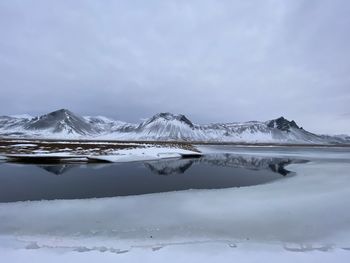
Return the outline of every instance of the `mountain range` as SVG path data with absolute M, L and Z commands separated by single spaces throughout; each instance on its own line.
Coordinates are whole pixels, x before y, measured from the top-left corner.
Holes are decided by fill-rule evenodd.
M 0 116 L 0 137 L 23 138 L 79 139 L 114 140 L 147 141 L 179 141 L 202 142 L 228 142 L 251 143 L 291 143 L 324 144 L 339 144 L 350 143 L 350 136 L 339 136 L 319 135 L 306 131 L 293 120 L 288 120 L 283 117 L 262 122 L 258 121 L 204 124 L 206 125 L 195 124 L 184 115 L 167 113 L 160 113 L 153 116 L 138 124 L 129 123 L 115 120 L 101 116 L 79 116 L 66 109 L 62 109 L 37 117 L 31 117 L 26 115 L 14 116 Z

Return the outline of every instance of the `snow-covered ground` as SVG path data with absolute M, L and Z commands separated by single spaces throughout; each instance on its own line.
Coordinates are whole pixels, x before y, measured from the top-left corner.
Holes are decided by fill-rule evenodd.
M 288 165 L 288 170 L 295 171 L 297 176 L 267 184 L 247 187 L 215 190 L 193 190 L 145 195 L 96 199 L 41 201 L 6 203 L 0 204 L 0 255 L 2 262 L 80 262 L 116 262 L 233 262 L 350 262 L 350 179 L 349 175 L 350 159 L 327 158 L 331 153 L 325 154 L 321 152 L 318 159 L 315 152 L 311 162 Z M 300 158 L 308 159 L 308 154 L 294 153 Z
M 142 144 L 138 144 L 136 148 L 119 149 L 111 151 L 107 154 L 77 154 L 68 148 L 63 150 L 69 150 L 67 151 L 53 152 L 45 150 L 35 150 L 30 153 L 25 153 L 7 154 L 3 156 L 0 155 L 1 158 L 8 158 L 12 159 L 25 158 L 29 160 L 29 158 L 43 158 L 41 159 L 54 158 L 62 159 L 69 158 L 78 158 L 85 159 L 85 161 L 91 160 L 95 161 L 112 162 L 123 162 L 146 161 L 163 159 L 174 158 L 180 158 L 188 156 L 201 156 L 201 153 L 184 149 L 177 147 L 165 147 L 150 145 Z M 22 144 L 18 147 L 26 147 L 26 144 Z M 90 149 L 91 151 L 100 149 Z
M 109 155 L 89 156 L 88 158 L 92 160 L 99 160 L 109 162 L 122 162 L 143 161 L 154 160 L 172 158 L 180 158 L 184 156 L 200 156 L 201 154 L 197 152 L 192 151 L 178 148 L 164 147 L 148 147 L 144 148 L 140 148 L 119 150 L 113 152 Z

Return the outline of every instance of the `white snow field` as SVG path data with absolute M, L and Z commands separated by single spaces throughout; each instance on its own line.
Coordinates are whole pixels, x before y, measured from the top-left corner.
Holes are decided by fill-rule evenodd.
M 331 153 L 320 153 L 317 159 L 316 152 L 310 162 L 289 165 L 287 169 L 296 172 L 295 176 L 263 185 L 215 190 L 192 190 L 133 196 L 78 200 L 33 201 L 9 203 L 0 203 L 0 262 L 234 262 L 350 262 L 350 159 L 327 158 Z M 306 158 L 300 151 L 297 157 Z
M 188 156 L 200 156 L 201 154 L 197 152 L 192 151 L 178 148 L 164 147 L 145 147 L 147 148 L 142 148 L 128 149 L 118 150 L 108 155 L 88 156 L 88 159 L 104 161 L 109 162 L 124 162 L 143 161 L 156 160 L 161 159 L 176 158 L 180 158 Z

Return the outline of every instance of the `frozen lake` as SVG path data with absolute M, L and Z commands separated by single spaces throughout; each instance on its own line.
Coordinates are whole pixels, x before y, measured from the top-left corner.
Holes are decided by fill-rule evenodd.
M 62 253 L 78 260 L 92 261 L 101 256 L 112 261 L 117 259 L 134 261 L 141 258 L 147 260 L 176 258 L 182 255 L 182 259 L 208 259 L 204 256 L 220 255 L 214 260 L 232 261 L 232 256 L 250 258 L 254 262 L 264 255 L 273 261 L 308 262 L 315 260 L 319 262 L 348 262 L 350 255 L 350 158 L 350 150 L 345 148 L 265 147 L 200 146 L 207 155 L 199 159 L 170 160 L 102 166 L 79 165 L 75 166 L 25 165 L 2 163 L 0 167 L 1 202 L 0 207 L 0 250 L 9 258 L 18 257 L 19 250 L 24 258 L 28 255 L 45 255 L 49 261 L 51 253 Z M 33 200 L 46 199 L 42 201 L 14 202 L 20 200 Z

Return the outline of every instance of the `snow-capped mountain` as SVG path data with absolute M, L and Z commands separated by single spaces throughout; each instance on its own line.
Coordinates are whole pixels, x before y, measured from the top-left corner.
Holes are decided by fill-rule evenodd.
M 60 139 L 64 138 L 87 139 L 130 140 L 171 141 L 212 142 L 231 142 L 254 143 L 309 143 L 320 144 L 325 143 L 329 144 L 334 143 L 350 143 L 350 138 L 346 136 L 340 136 L 318 135 L 311 133 L 298 126 L 295 121 L 289 121 L 283 117 L 263 122 L 253 121 L 241 123 L 218 123 L 203 125 L 196 124 L 191 121 L 184 115 L 167 113 L 160 113 L 155 115 L 139 124 L 133 124 L 115 120 L 101 116 L 90 116 L 82 117 L 77 115 L 66 109 L 62 109 L 38 117 L 30 118 L 23 116 L 4 116 L 0 117 L 0 135 L 4 137 L 12 137 L 55 138 Z
M 140 139 L 146 139 L 150 138 L 154 140 L 182 140 L 189 141 L 194 139 L 199 140 L 204 140 L 206 139 L 204 135 L 199 128 L 200 127 L 195 125 L 183 115 L 177 115 L 169 113 L 159 113 L 150 118 L 143 122 L 132 132 L 134 137 L 138 137 Z
M 62 110 L 55 111 L 48 114 L 33 118 L 27 123 L 24 126 L 25 129 L 38 131 L 43 130 L 51 131 L 52 133 L 56 133 L 75 134 L 73 133 L 84 135 L 89 135 L 97 132 L 96 127 L 87 122 L 84 118 L 78 116 L 66 109 L 60 109 Z

